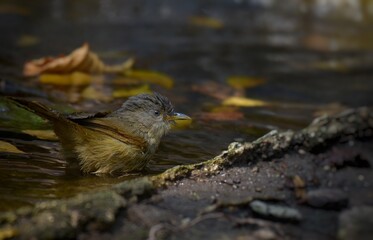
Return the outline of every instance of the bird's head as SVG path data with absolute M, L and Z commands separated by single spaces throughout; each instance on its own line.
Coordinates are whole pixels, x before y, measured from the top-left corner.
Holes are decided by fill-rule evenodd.
M 173 106 L 168 98 L 157 93 L 152 94 L 141 94 L 131 97 L 116 111 L 111 114 L 112 115 L 123 119 L 127 124 L 129 124 L 132 132 L 144 136 L 149 141 L 153 140 L 159 142 L 162 136 L 166 134 L 170 129 L 172 124 L 174 124 L 176 120 L 184 120 L 191 119 L 187 115 L 175 112 Z

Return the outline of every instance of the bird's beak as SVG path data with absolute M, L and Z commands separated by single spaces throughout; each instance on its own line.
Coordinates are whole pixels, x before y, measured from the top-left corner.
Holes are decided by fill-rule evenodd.
M 184 114 L 180 113 L 174 113 L 173 115 L 169 116 L 167 116 L 167 119 L 171 121 L 186 120 L 190 120 L 192 119 L 188 116 Z

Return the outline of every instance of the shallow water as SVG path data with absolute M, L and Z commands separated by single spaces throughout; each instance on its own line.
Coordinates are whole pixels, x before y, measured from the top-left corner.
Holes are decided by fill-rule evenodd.
M 173 77 L 175 85 L 171 90 L 153 84 L 150 88 L 169 97 L 177 110 L 193 117 L 193 124 L 186 129 L 174 131 L 164 138 L 150 166 L 151 173 L 159 172 L 176 165 L 200 162 L 219 154 L 231 141 L 251 141 L 274 129 L 302 129 L 316 116 L 340 111 L 346 108 L 373 104 L 373 33 L 371 29 L 373 18 L 369 1 L 337 1 L 327 4 L 322 1 L 288 1 L 284 4 L 269 0 L 264 1 L 186 1 L 182 3 L 173 1 L 82 1 L 40 0 L 36 1 L 5 1 L 0 2 L 0 89 L 2 95 L 33 97 L 52 105 L 62 111 L 97 111 L 115 109 L 125 99 L 116 99 L 108 103 L 90 100 L 79 100 L 81 89 L 71 87 L 59 88 L 39 84 L 36 79 L 26 79 L 21 76 L 24 61 L 44 56 L 68 53 L 85 42 L 89 42 L 92 48 L 106 63 L 120 63 L 130 56 L 135 56 L 139 68 L 157 70 Z M 30 129 L 50 129 L 50 126 L 26 112 L 21 112 L 1 99 L 0 104 L 0 140 L 9 142 L 25 153 L 0 153 L 0 211 L 32 204 L 40 200 L 62 198 L 125 180 L 111 177 L 81 176 L 65 173 L 66 163 L 60 155 L 60 148 L 57 141 L 43 140 L 21 132 Z M 245 107 L 221 107 L 223 100 L 236 94 L 265 102 L 267 106 Z M 251 88 L 235 89 L 227 84 L 227 78 L 232 76 L 243 76 L 262 79 L 263 83 Z M 103 91 L 111 91 L 119 86 L 112 84 L 109 76 L 102 85 Z M 203 21 L 195 21 L 196 16 Z

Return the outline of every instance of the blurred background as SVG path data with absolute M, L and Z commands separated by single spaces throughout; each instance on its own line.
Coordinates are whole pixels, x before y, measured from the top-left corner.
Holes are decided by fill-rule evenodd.
M 192 116 L 193 122 L 179 127 L 164 139 L 150 167 L 150 173 L 157 173 L 176 165 L 200 162 L 217 155 L 233 141 L 251 141 L 272 130 L 300 129 L 308 125 L 315 117 L 337 113 L 351 107 L 373 106 L 373 0 L 199 0 L 182 1 L 162 0 L 32 0 L 0 0 L 0 96 L 15 96 L 35 99 L 63 112 L 83 111 L 92 112 L 115 109 L 129 96 L 144 92 L 157 91 L 169 97 L 178 111 Z M 125 180 L 111 177 L 101 178 L 93 176 L 72 176 L 65 172 L 65 162 L 59 153 L 60 148 L 49 124 L 34 115 L 14 106 L 3 97 L 0 101 L 0 211 L 34 203 L 41 200 L 65 197 L 84 191 Z M 121 73 L 69 71 L 56 73 L 42 72 L 31 77 L 24 74 L 24 64 L 30 60 L 52 56 L 66 56 L 87 42 L 91 51 L 107 66 L 118 66 L 124 62 L 129 69 Z

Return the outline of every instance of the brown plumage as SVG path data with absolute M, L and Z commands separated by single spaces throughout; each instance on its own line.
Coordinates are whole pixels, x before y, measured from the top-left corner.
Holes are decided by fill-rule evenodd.
M 86 173 L 104 174 L 109 173 L 126 173 L 140 171 L 144 168 L 156 150 L 163 135 L 167 133 L 175 119 L 189 119 L 189 117 L 183 114 L 175 113 L 171 102 L 165 97 L 157 93 L 153 94 L 141 94 L 130 98 L 116 111 L 109 113 L 100 113 L 88 116 L 81 117 L 77 114 L 66 117 L 57 112 L 52 110 L 37 102 L 16 98 L 11 98 L 17 105 L 29 110 L 50 121 L 53 125 L 54 130 L 62 145 L 65 157 L 70 160 L 78 160 L 81 170 Z

